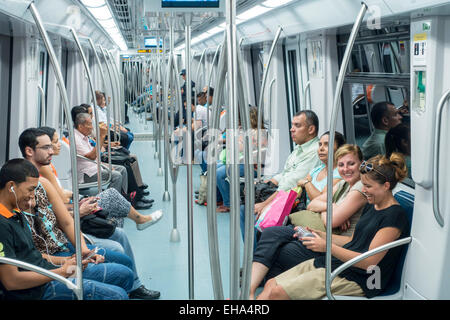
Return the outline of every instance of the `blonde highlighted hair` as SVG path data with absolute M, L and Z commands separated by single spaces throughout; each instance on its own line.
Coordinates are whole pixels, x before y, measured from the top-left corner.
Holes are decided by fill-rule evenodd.
M 361 150 L 359 146 L 355 144 L 356 145 L 350 144 L 344 144 L 335 152 L 334 159 L 335 165 L 339 159 L 348 154 L 352 154 L 356 156 L 362 163 L 363 159 L 363 155 Z
M 383 155 L 378 155 L 367 160 L 367 164 L 372 164 L 374 170 L 367 172 L 361 172 L 361 174 L 366 174 L 373 180 L 381 184 L 388 182 L 390 183 L 390 191 L 396 186 L 399 181 L 401 181 L 408 176 L 408 170 L 406 164 L 405 158 L 402 154 L 397 152 L 393 152 L 389 157 L 389 158 Z

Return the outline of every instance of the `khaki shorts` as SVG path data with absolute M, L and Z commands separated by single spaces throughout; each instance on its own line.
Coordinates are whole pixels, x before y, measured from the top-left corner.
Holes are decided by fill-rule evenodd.
M 281 286 L 292 300 L 322 299 L 326 294 L 325 283 L 325 268 L 314 268 L 314 259 L 310 259 L 292 268 L 276 277 L 275 278 L 277 284 Z M 334 295 L 349 296 L 364 296 L 364 293 L 359 285 L 355 282 L 340 277 L 336 277 L 331 284 L 331 291 Z

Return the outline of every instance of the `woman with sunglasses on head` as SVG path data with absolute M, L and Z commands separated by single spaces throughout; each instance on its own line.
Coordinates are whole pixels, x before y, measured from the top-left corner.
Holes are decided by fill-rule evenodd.
M 389 243 L 408 236 L 409 225 L 405 211 L 394 198 L 392 191 L 399 181 L 403 180 L 408 175 L 404 157 L 398 153 L 393 153 L 389 158 L 381 155 L 376 156 L 361 164 L 360 168 L 363 191 L 366 195 L 368 201 L 356 226 L 354 234 L 350 237 L 346 236 L 333 235 L 331 251 L 332 257 L 332 270 L 363 253 Z M 370 298 L 375 296 L 385 289 L 395 269 L 402 247 L 395 247 L 366 258 L 343 272 L 331 283 L 331 292 L 335 295 L 364 296 Z M 322 255 L 304 262 L 268 281 L 259 298 L 264 299 L 294 299 L 319 299 L 325 296 L 325 255 Z M 315 252 L 326 252 L 326 233 L 315 230 L 310 230 L 314 236 L 301 238 L 304 246 Z M 372 269 L 378 272 L 379 284 L 372 286 L 369 278 L 373 273 Z
M 253 299 L 257 288 L 264 278 L 269 279 L 278 275 L 303 262 L 322 254 L 310 250 L 295 237 L 298 227 L 287 225 L 267 228 L 263 230 L 253 257 L 251 285 L 249 298 Z M 359 168 L 363 158 L 360 148 L 356 145 L 345 144 L 336 151 L 335 155 L 338 171 L 342 180 L 335 185 L 333 189 L 333 234 L 351 236 L 367 200 L 362 191 L 363 186 L 360 180 L 360 173 Z M 326 222 L 326 186 L 321 195 L 312 200 L 308 206 L 309 212 L 300 212 L 295 214 L 308 215 L 308 221 L 304 220 L 305 224 L 301 223 L 296 224 L 307 228 L 313 225 L 321 226 L 323 230 Z

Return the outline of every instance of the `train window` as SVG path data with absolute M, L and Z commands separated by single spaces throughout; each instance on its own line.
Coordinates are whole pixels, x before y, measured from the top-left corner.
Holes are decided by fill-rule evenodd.
M 68 60 L 68 49 L 66 48 L 62 48 L 61 57 L 61 72 L 64 79 L 64 84 L 67 88 L 67 80 Z M 61 111 L 60 112 L 60 130 L 61 128 L 60 136 L 62 136 L 63 131 L 67 130 L 65 112 Z
M 288 88 L 288 97 L 291 113 L 291 119 L 294 114 L 300 111 L 299 92 L 298 93 L 299 87 L 298 75 L 297 64 L 297 50 L 287 50 L 287 66 Z
M 46 104 L 46 94 L 47 84 L 48 64 L 48 60 L 46 50 L 42 47 L 39 54 L 39 63 L 38 86 L 38 101 L 37 124 L 39 126 L 45 126 L 46 124 L 47 111 Z
M 410 150 L 410 127 L 409 108 L 410 86 L 409 61 L 410 57 L 409 42 L 409 24 L 395 27 L 388 27 L 378 30 L 362 30 L 356 40 L 352 53 L 347 74 L 345 79 L 342 99 L 345 133 L 349 142 L 358 144 L 362 148 L 366 158 L 382 151 L 389 153 L 393 150 L 401 152 L 405 155 L 409 171 L 409 177 L 411 177 Z M 373 122 L 371 118 L 371 111 L 378 102 L 390 101 L 394 107 L 377 105 L 377 109 L 381 107 L 387 120 L 383 124 Z M 338 34 L 339 55 L 341 60 L 349 34 Z M 406 184 L 413 187 L 415 183 L 410 179 L 406 179 Z M 386 146 L 383 142 L 388 134 L 389 142 Z
M 256 46 L 258 47 L 252 48 L 252 58 L 254 87 L 255 99 L 256 103 L 258 103 L 258 101 L 261 89 L 263 79 L 264 67 L 264 51 L 261 46 Z

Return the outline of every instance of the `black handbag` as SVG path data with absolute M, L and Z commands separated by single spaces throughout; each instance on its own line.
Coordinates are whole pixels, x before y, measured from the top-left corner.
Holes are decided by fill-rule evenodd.
M 270 180 L 268 183 L 260 182 L 255 185 L 255 203 L 258 203 L 263 202 L 267 199 L 275 192 L 278 190 L 278 186 L 273 183 Z
M 81 231 L 89 235 L 92 235 L 99 238 L 107 238 L 111 237 L 115 230 L 117 226 L 116 222 L 107 218 L 107 213 L 104 209 L 99 211 L 95 212 L 83 217 L 80 219 L 81 225 Z

